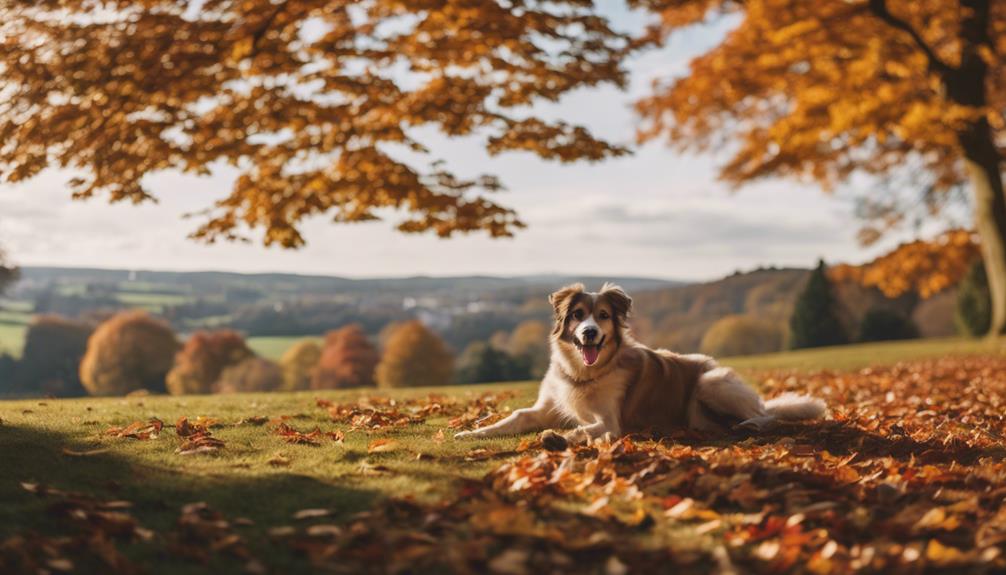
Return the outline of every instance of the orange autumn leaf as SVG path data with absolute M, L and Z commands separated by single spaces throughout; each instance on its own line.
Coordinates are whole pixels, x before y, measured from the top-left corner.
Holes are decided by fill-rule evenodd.
M 376 439 L 369 443 L 368 448 L 368 453 L 374 453 L 394 451 L 399 448 L 400 445 L 398 441 L 393 439 Z
M 122 438 L 129 438 L 143 440 L 156 439 L 163 428 L 163 422 L 155 417 L 146 422 L 136 421 L 124 427 L 111 427 L 106 430 L 105 434 L 115 437 Z

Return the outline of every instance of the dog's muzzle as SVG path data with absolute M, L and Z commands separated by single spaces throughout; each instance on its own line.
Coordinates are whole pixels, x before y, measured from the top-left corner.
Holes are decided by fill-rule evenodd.
M 604 344 L 606 340 L 606 334 L 596 343 L 586 343 L 582 342 L 576 337 L 573 338 L 573 343 L 581 353 L 584 364 L 589 367 L 596 363 Z

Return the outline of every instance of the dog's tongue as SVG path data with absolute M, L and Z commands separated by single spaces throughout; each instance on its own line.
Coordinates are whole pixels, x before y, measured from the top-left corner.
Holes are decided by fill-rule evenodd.
M 599 354 L 599 350 L 598 346 L 584 346 L 582 349 L 582 354 L 585 365 L 589 366 L 594 364 L 597 360 Z

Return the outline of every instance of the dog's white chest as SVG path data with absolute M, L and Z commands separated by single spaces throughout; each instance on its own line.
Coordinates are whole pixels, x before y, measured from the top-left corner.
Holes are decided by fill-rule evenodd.
M 616 415 L 620 412 L 629 374 L 625 370 L 617 369 L 589 384 L 576 386 L 566 385 L 564 391 L 564 397 L 560 398 L 559 405 L 564 414 L 582 426 L 596 422 L 602 414 L 609 416 Z

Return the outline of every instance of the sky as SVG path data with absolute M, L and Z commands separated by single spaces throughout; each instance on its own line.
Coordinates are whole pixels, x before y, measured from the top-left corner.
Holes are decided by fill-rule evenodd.
M 146 180 L 158 203 L 138 206 L 107 204 L 100 199 L 73 202 L 65 183 L 73 174 L 52 170 L 20 185 L 0 184 L 0 243 L 16 265 L 175 270 L 215 270 L 245 272 L 287 272 L 358 277 L 387 277 L 421 275 L 510 275 L 549 273 L 622 276 L 631 275 L 695 281 L 715 278 L 765 265 L 812 266 L 820 256 L 831 262 L 862 262 L 881 254 L 909 236 L 902 232 L 866 249 L 858 244 L 850 189 L 842 196 L 828 196 L 817 187 L 786 180 L 764 181 L 735 190 L 717 180 L 718 167 L 728 159 L 723 154 L 681 155 L 656 142 L 637 148 L 632 156 L 593 164 L 559 165 L 524 153 L 490 157 L 481 150 L 478 139 L 450 140 L 431 134 L 421 139 L 463 177 L 486 172 L 498 175 L 508 189 L 495 199 L 516 210 L 528 227 L 511 239 L 491 239 L 479 234 L 446 239 L 395 232 L 395 214 L 385 221 L 361 224 L 334 224 L 322 216 L 303 225 L 307 246 L 294 251 L 254 243 L 205 245 L 186 238 L 200 221 L 184 218 L 226 195 L 237 172 L 225 168 L 206 178 L 164 172 Z M 605 88 L 575 92 L 556 105 L 539 105 L 535 112 L 588 126 L 596 134 L 619 143 L 632 144 L 638 120 L 629 106 L 647 91 L 651 80 L 685 73 L 690 59 L 715 44 L 731 24 L 723 22 L 677 35 L 665 48 L 631 61 L 632 85 L 625 91 Z M 614 13 L 615 22 L 623 27 L 637 26 L 639 19 L 632 14 Z

